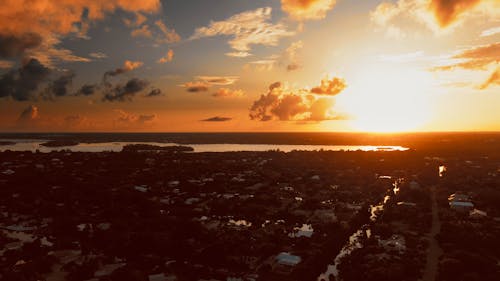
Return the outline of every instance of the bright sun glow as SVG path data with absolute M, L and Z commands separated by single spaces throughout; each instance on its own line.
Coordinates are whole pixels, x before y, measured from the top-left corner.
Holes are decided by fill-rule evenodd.
M 358 130 L 370 132 L 398 132 L 415 130 L 422 126 L 428 119 L 430 112 L 428 95 L 430 86 L 430 78 L 424 71 L 420 71 L 401 68 L 396 69 L 380 66 L 365 69 L 356 74 L 356 79 L 348 86 L 350 87 L 349 94 L 344 95 L 344 99 L 339 99 L 339 103 L 343 103 L 346 110 L 353 118 L 352 127 Z

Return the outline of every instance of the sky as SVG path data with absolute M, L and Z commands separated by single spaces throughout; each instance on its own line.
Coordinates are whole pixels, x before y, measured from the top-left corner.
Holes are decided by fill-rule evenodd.
M 197 132 L 340 131 L 355 132 L 462 131 L 500 131 L 500 1 L 495 0 L 156 0 L 3 0 L 0 12 L 0 132 Z

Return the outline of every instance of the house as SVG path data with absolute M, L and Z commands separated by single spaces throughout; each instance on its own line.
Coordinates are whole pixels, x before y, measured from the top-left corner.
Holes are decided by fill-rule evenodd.
M 297 264 L 299 264 L 302 260 L 300 256 L 293 255 L 284 251 L 276 256 L 272 265 L 272 268 L 274 272 L 284 274 L 289 274 Z
M 471 211 L 474 207 L 474 205 L 472 202 L 458 201 L 451 201 L 450 203 L 449 201 L 450 208 L 456 211 L 461 212 L 467 212 Z
M 474 209 L 474 205 L 471 201 L 469 196 L 464 194 L 456 193 L 454 193 L 448 197 L 449 204 L 450 208 L 456 211 L 461 212 L 468 212 Z

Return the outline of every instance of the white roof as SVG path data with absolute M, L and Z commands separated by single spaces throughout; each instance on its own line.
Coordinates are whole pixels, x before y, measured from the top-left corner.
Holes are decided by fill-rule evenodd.
M 301 257 L 293 255 L 292 255 L 289 253 L 283 252 L 276 256 L 276 260 L 277 260 L 279 264 L 291 266 L 294 266 L 301 262 Z
M 474 204 L 470 202 L 457 201 L 453 201 L 449 203 L 451 207 L 452 206 L 456 206 L 469 207 L 474 207 Z

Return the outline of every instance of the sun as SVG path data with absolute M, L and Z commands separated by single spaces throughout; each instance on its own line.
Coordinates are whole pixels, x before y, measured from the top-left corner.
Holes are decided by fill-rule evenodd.
M 419 130 L 425 123 L 430 115 L 430 104 L 429 92 L 430 78 L 425 71 L 405 68 L 388 67 L 383 65 L 381 66 L 366 68 L 357 73 L 356 77 L 350 85 L 349 93 L 344 94 L 343 99 L 339 99 L 339 103 L 343 103 L 345 109 L 352 118 L 351 126 L 356 130 L 370 132 L 399 132 Z

